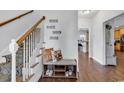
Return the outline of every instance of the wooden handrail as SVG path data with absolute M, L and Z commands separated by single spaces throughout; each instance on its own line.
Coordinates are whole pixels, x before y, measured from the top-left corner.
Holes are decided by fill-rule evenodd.
M 0 23 L 0 26 L 6 25 L 7 24 L 20 18 L 28 14 L 33 12 L 33 10 L 32 10 L 30 11 L 29 11 L 25 13 L 13 18 L 6 21 Z
M 26 38 L 33 32 L 37 30 L 35 30 L 38 25 L 44 20 L 45 20 L 45 16 L 44 16 L 35 24 L 27 31 L 26 32 L 21 38 L 20 36 L 20 38 L 17 42 L 18 45 L 21 45 Z

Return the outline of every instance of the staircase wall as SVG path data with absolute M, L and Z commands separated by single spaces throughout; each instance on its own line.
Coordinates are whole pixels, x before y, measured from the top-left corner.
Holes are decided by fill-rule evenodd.
M 40 14 L 41 16 L 45 15 L 46 17 L 44 31 L 44 41 L 46 42 L 45 47 L 48 48 L 60 49 L 62 50 L 63 58 L 68 59 L 77 59 L 78 61 L 78 40 L 77 42 L 78 36 L 78 11 L 74 10 L 51 10 L 47 11 L 43 11 L 39 12 L 42 14 Z M 51 23 L 48 21 L 52 19 L 56 19 L 59 21 L 56 23 Z M 61 34 L 60 35 L 54 34 L 53 35 L 52 31 L 61 31 Z M 58 36 L 58 40 L 51 40 L 50 37 L 53 36 Z M 47 26 L 55 26 L 55 29 L 48 29 Z
M 0 55 L 4 54 L 3 53 L 3 51 L 5 51 L 9 49 L 7 48 L 9 45 L 11 41 L 11 39 L 17 39 L 25 33 L 30 27 L 37 22 L 40 16 L 39 15 L 38 11 L 35 11 L 27 15 L 22 17 L 22 18 L 16 20 L 1 27 L 0 28 Z M 24 10 L 26 11 L 20 10 L 22 11 L 16 10 L 0 10 L 0 22 L 3 22 L 7 20 L 15 17 L 28 11 L 30 10 Z

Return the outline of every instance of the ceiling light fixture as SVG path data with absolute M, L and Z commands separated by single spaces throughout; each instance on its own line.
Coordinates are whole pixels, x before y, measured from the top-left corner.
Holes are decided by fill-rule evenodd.
M 85 36 L 84 35 L 80 35 L 80 38 L 84 38 Z
M 91 10 L 83 10 L 82 13 L 84 14 L 88 14 L 92 12 Z

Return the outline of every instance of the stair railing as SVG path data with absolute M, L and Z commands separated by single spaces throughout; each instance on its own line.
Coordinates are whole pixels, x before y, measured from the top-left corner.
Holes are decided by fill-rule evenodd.
M 33 10 L 32 10 L 30 11 L 29 11 L 20 15 L 15 17 L 3 22 L 0 22 L 0 26 L 3 26 L 7 24 L 20 18 L 24 16 L 33 12 Z
M 31 68 L 32 67 L 34 66 L 31 66 L 31 58 L 35 50 L 36 48 L 37 50 L 37 46 L 36 46 L 39 41 L 40 35 L 39 37 L 40 33 L 40 30 L 39 32 L 38 27 L 42 22 L 44 19 L 45 21 L 45 16 L 43 16 L 37 23 L 36 21 L 36 25 L 35 23 L 28 31 L 27 30 L 25 34 L 20 37 L 17 41 L 15 40 L 11 40 L 11 42 L 9 46 L 9 51 L 11 52 L 12 56 L 12 71 L 11 80 L 12 82 L 16 82 L 17 79 L 16 74 L 17 67 L 16 64 L 18 59 L 17 58 L 17 52 L 20 46 L 22 46 L 23 53 L 23 57 L 22 61 L 23 59 L 22 72 L 22 81 L 28 81 L 28 79 L 32 77 L 34 74 L 34 73 Z

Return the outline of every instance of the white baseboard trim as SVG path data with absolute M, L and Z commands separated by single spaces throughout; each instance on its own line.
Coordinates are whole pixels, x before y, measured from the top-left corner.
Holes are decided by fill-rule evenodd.
M 97 62 L 102 65 L 105 65 L 103 62 L 95 57 L 90 57 L 92 58 Z

